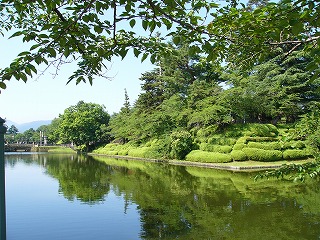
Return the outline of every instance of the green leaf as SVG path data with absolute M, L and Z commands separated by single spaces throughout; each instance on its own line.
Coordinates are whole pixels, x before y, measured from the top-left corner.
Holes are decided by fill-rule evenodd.
M 67 58 L 70 54 L 70 50 L 67 46 L 64 52 L 64 56 Z
M 302 31 L 303 31 L 304 26 L 302 22 L 298 21 L 295 25 L 293 25 L 292 29 L 292 33 L 296 35 L 297 35 Z
M 23 56 L 31 54 L 29 51 L 23 51 L 25 52 L 21 52 L 18 56 Z
M 32 76 L 31 69 L 27 67 L 26 66 L 25 71 L 29 76 Z
M 143 30 L 147 30 L 148 26 L 148 21 L 147 20 L 143 20 L 142 23 L 142 27 L 145 29 Z
M 119 53 L 122 58 L 123 60 L 126 55 L 127 55 L 128 49 L 123 49 L 125 48 L 121 49 Z
M 56 53 L 55 49 L 51 48 L 48 48 L 47 51 L 51 57 L 54 57 L 52 58 L 56 57 Z
M 20 72 L 20 78 L 25 82 L 27 82 L 27 75 L 22 72 Z
M 14 37 L 18 37 L 17 36 L 23 35 L 23 31 L 19 31 L 17 32 L 16 32 L 8 38 L 10 39 Z
M 145 61 L 148 56 L 148 53 L 144 53 L 141 59 L 141 63 L 142 61 L 143 63 L 144 59 Z
M 0 82 L 0 88 L 2 89 L 6 89 L 6 84 L 4 82 Z
M 102 28 L 98 26 L 94 26 L 94 31 L 99 34 L 100 34 L 104 31 L 103 30 Z
M 177 36 L 173 37 L 173 42 L 176 46 L 177 45 L 181 42 L 181 37 L 180 36 Z
M 131 19 L 129 23 L 132 29 L 135 25 L 136 23 L 136 20 L 135 19 Z
M 134 50 L 133 49 L 135 57 L 138 57 L 140 54 L 142 52 L 137 49 L 135 47 Z
M 36 44 L 30 47 L 30 51 L 31 51 L 41 46 L 41 44 Z

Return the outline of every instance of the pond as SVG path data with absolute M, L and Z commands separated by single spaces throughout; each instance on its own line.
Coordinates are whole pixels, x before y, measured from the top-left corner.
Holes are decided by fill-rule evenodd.
M 86 157 L 78 155 L 46 154 L 27 154 L 5 154 L 6 174 L 7 240 L 58 240 L 65 239 L 69 240 L 129 239 L 297 239 L 320 239 L 320 185 L 318 181 L 311 181 L 307 183 L 294 183 L 290 181 L 270 180 L 253 181 L 254 173 L 243 173 L 193 167 L 177 166 L 139 161 L 114 159 L 103 157 Z

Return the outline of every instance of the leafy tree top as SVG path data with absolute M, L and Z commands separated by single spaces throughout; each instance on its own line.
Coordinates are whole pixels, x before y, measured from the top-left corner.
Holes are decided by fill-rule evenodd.
M 240 66 L 247 67 L 262 61 L 274 51 L 280 47 L 284 58 L 292 53 L 297 47 L 302 47 L 313 55 L 314 61 L 309 64 L 309 71 L 320 71 L 318 65 L 320 61 L 319 48 L 319 24 L 320 1 L 298 0 L 285 0 L 275 3 L 254 4 L 255 8 L 246 6 L 238 1 L 229 1 L 225 4 L 219 5 L 211 1 L 199 0 L 108 0 L 104 1 L 96 0 L 85 1 L 75 0 L 56 0 L 52 1 L 44 0 L 2 0 L 0 6 L 0 33 L 14 32 L 11 37 L 21 37 L 23 42 L 31 42 L 31 47 L 20 53 L 10 65 L 0 71 L 0 88 L 6 88 L 6 82 L 14 77 L 18 80 L 27 81 L 29 77 L 37 73 L 37 67 L 42 64 L 58 66 L 64 63 L 76 60 L 79 68 L 70 76 L 69 81 L 74 80 L 78 83 L 83 81 L 92 84 L 94 76 L 104 76 L 105 61 L 110 61 L 113 56 L 125 57 L 128 51 L 132 50 L 135 56 L 145 60 L 149 55 L 151 62 L 157 62 L 159 55 L 169 53 L 165 43 L 171 38 L 174 44 L 188 42 L 192 44 L 189 50 L 190 55 L 204 53 L 208 61 L 217 60 L 229 62 L 231 66 Z

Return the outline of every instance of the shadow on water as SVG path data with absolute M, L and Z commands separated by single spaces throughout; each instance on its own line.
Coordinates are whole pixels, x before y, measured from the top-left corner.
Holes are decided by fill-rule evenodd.
M 22 161 L 26 164 L 38 164 L 45 168 L 45 173 L 58 180 L 60 193 L 70 201 L 78 200 L 84 203 L 93 205 L 103 202 L 108 194 L 112 191 L 116 196 L 123 196 L 124 206 L 128 201 L 137 204 L 141 223 L 140 238 L 149 239 L 292 239 L 320 239 L 320 186 L 318 181 L 312 181 L 305 183 L 294 183 L 290 181 L 274 180 L 261 180 L 256 182 L 252 179 L 256 173 L 243 173 L 193 167 L 173 166 L 161 163 L 114 159 L 103 157 L 88 157 L 77 155 L 43 154 L 31 155 L 6 155 L 6 165 L 14 167 L 17 162 Z

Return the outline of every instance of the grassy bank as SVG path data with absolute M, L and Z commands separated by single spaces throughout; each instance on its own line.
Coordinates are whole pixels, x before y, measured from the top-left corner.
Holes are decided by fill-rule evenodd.
M 275 167 L 293 162 L 297 163 L 309 161 L 313 161 L 313 151 L 308 145 L 308 141 L 291 137 L 294 129 L 287 125 L 282 125 L 276 126 L 269 124 L 239 124 L 225 129 L 219 133 L 205 129 L 200 129 L 196 132 L 192 134 L 186 133 L 180 134 L 178 139 L 175 132 L 175 138 L 166 137 L 158 139 L 153 139 L 148 142 L 138 144 L 130 142 L 125 144 L 112 143 L 93 151 L 94 154 L 101 154 L 115 156 L 125 156 L 143 158 L 177 160 L 176 156 L 183 156 L 176 162 L 188 162 L 208 164 L 221 164 L 224 166 L 254 167 L 265 166 Z M 186 154 L 176 154 L 177 152 Z

